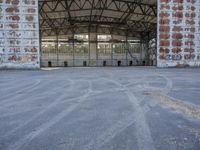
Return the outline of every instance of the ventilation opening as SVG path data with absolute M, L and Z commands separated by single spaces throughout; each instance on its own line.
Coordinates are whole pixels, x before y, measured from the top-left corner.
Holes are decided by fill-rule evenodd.
M 103 61 L 103 66 L 106 66 L 106 61 Z
M 86 67 L 87 66 L 87 62 L 85 61 L 83 61 L 83 66 Z
M 155 61 L 151 60 L 151 66 L 154 66 L 154 62 Z
M 118 66 L 121 66 L 121 61 L 118 61 Z
M 64 67 L 68 67 L 68 62 L 66 61 L 64 61 Z
M 48 67 L 52 67 L 52 62 L 50 61 L 48 61 Z
M 142 62 L 143 66 L 145 66 L 145 61 Z
M 133 65 L 133 61 L 129 61 L 129 66 L 132 66 Z

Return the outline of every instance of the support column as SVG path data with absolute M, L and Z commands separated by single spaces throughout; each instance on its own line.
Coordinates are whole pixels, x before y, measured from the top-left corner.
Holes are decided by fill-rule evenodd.
M 150 57 L 149 53 L 150 55 L 149 50 L 149 34 L 148 37 L 145 41 L 145 64 L 146 66 L 150 65 L 150 58 L 148 57 Z
M 56 42 L 55 46 L 56 52 L 56 64 L 58 68 L 59 65 L 59 54 L 58 50 L 59 50 L 58 37 L 58 33 L 56 36 Z
M 113 52 L 114 54 L 113 45 L 113 35 L 111 35 L 111 39 L 112 37 L 111 42 L 112 40 L 111 47 L 111 60 L 112 66 L 114 66 L 113 62 L 114 64 L 113 59 Z
M 90 41 L 89 48 L 89 53 L 90 51 L 89 58 L 90 56 L 89 61 L 89 65 L 92 66 L 97 66 L 97 61 L 98 57 L 97 50 L 97 33 L 89 33 L 89 43 Z
M 146 44 L 144 40 L 141 40 L 141 53 L 140 58 L 141 56 L 140 60 L 141 58 L 140 64 L 142 65 L 146 65 L 144 63 L 146 56 L 145 58 L 146 54 L 146 45 L 145 47 Z
M 42 49 L 42 39 L 43 39 L 41 30 L 39 30 L 39 49 L 40 57 L 39 55 L 40 65 L 40 69 L 42 66 L 42 54 L 43 56 Z
M 73 52 L 73 67 L 75 67 L 75 45 L 74 41 L 75 37 L 74 36 L 74 32 L 72 35 L 73 39 L 72 37 L 73 40 L 72 44 Z
M 125 45 L 126 57 L 126 66 L 128 66 L 128 43 L 127 34 L 126 37 Z

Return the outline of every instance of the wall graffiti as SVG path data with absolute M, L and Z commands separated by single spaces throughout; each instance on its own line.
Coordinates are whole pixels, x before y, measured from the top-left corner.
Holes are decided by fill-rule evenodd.
M 8 67 L 9 68 L 40 68 L 39 49 L 39 39 L 38 6 L 38 0 L 0 0 L 0 68 Z
M 158 47 L 157 51 L 158 57 L 157 56 L 158 62 L 158 67 L 176 66 L 181 64 L 191 66 L 200 66 L 200 58 L 199 60 L 200 52 L 200 0 L 158 0 Z

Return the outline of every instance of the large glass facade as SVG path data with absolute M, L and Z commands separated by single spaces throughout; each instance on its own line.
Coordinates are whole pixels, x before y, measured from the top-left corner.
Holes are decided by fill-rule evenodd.
M 43 39 L 42 44 L 42 57 L 43 61 L 50 60 L 54 63 L 58 64 L 59 65 L 64 63 L 62 62 L 67 62 L 69 66 L 70 65 L 77 66 L 82 66 L 83 62 L 89 65 L 92 61 L 93 65 L 95 63 L 100 66 L 105 65 L 118 65 L 118 62 L 121 62 L 120 65 L 127 65 L 129 61 L 133 61 L 132 62 L 140 57 L 141 49 L 141 45 L 139 41 L 129 40 L 125 41 L 126 37 L 122 37 L 110 35 L 96 35 L 96 38 L 92 39 L 89 38 L 91 37 L 87 34 L 77 34 L 77 35 L 65 37 L 59 37 L 57 38 L 55 37 L 51 39 Z M 95 33 L 91 36 L 95 38 Z M 92 58 L 91 60 L 91 56 L 92 54 Z
M 56 52 L 55 47 L 55 45 L 56 47 L 55 42 L 51 41 L 45 41 L 47 42 L 42 42 L 41 46 L 42 52 L 43 53 L 55 53 Z
M 77 54 L 88 54 L 89 52 L 89 46 L 88 42 L 83 42 L 79 43 L 74 43 L 74 52 Z
M 125 43 L 114 43 L 113 46 L 113 52 L 116 54 L 121 54 L 125 53 Z
M 58 52 L 61 53 L 69 54 L 73 54 L 73 45 L 67 42 L 59 42 L 58 45 Z
M 111 54 L 112 52 L 112 44 L 110 43 L 106 43 L 98 42 L 98 53 L 101 54 Z

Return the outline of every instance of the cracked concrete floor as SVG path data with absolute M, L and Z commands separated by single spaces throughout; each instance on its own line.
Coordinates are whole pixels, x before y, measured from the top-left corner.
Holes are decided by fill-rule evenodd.
M 0 150 L 200 150 L 200 69 L 162 69 L 135 67 L 124 68 L 66 68 L 48 69 L 36 71 L 0 71 Z

